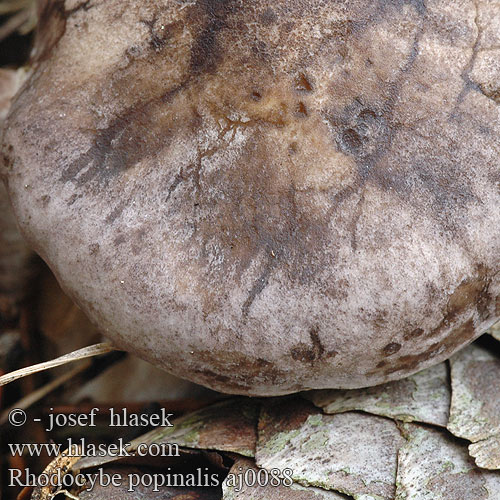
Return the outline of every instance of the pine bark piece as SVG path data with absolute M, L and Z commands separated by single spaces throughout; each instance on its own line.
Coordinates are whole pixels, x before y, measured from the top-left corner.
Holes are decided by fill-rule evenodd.
M 219 402 L 175 419 L 175 415 L 171 420 L 173 427 L 159 427 L 133 440 L 128 451 L 133 452 L 140 444 L 176 444 L 180 447 L 202 450 L 213 450 L 237 453 L 243 456 L 254 457 L 257 438 L 257 425 L 260 402 L 248 399 L 238 398 Z M 77 464 L 78 468 L 91 468 L 116 461 L 111 455 L 103 457 L 84 457 Z
M 500 358 L 479 345 L 472 344 L 451 358 L 452 399 L 448 427 L 449 431 L 458 437 L 466 439 L 476 444 L 471 446 L 470 451 L 475 458 L 478 465 L 490 469 L 500 469 Z
M 266 484 L 266 470 L 257 468 L 253 461 L 241 459 L 235 462 L 222 486 L 223 490 L 223 500 L 281 500 L 285 499 L 290 500 L 346 500 L 345 496 L 336 492 L 312 487 L 305 487 L 295 483 L 289 486 L 279 485 Z M 252 485 L 247 484 L 253 480 L 245 482 L 245 473 L 249 478 L 258 477 L 260 472 L 263 485 L 256 484 Z M 239 477 L 242 477 L 242 483 L 237 483 Z M 235 478 L 234 483 L 230 480 L 231 475 Z
M 306 393 L 305 397 L 310 400 L 328 414 L 342 413 L 347 411 L 358 410 L 407 422 L 416 421 L 446 427 L 449 417 L 449 412 L 451 393 L 448 377 L 448 368 L 444 362 L 407 378 L 370 388 L 346 391 L 342 390 L 328 390 Z
M 381 417 L 352 412 L 335 415 L 325 415 L 305 400 L 278 400 L 265 403 L 261 413 L 256 458 L 257 465 L 268 470 L 275 468 L 282 470 L 288 468 L 293 471 L 292 476 L 295 481 L 303 485 L 320 487 L 337 491 L 359 498 L 365 495 L 388 500 L 394 497 L 395 489 L 397 454 L 404 441 L 397 427 L 393 421 Z
M 155 429 L 137 440 L 141 442 L 161 442 L 176 443 L 182 446 L 192 448 L 233 452 L 245 456 L 254 457 L 257 438 L 256 430 L 260 403 L 249 399 L 237 398 L 215 404 L 179 418 L 172 422 L 175 426 L 168 428 Z
M 481 441 L 469 445 L 469 453 L 475 460 L 476 464 L 480 467 L 485 469 L 496 470 L 500 469 L 500 435 L 497 434 Z
M 467 452 L 467 447 L 444 431 L 422 427 L 412 424 L 406 424 L 404 428 L 408 442 L 400 449 L 398 460 L 398 468 L 396 500 L 497 500 L 500 496 L 500 472 L 484 471 L 476 467 Z

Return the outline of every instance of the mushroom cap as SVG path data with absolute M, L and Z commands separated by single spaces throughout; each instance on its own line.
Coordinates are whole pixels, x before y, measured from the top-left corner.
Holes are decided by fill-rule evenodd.
M 111 0 L 100 2 L 44 1 L 32 77 L 12 107 L 2 145 L 6 161 L 3 171 L 20 224 L 28 240 L 52 268 L 64 288 L 114 343 L 177 375 L 224 392 L 274 396 L 311 388 L 356 388 L 401 378 L 444 359 L 479 335 L 500 317 L 500 77 L 499 60 L 500 4 L 449 0 L 334 1 L 264 0 Z

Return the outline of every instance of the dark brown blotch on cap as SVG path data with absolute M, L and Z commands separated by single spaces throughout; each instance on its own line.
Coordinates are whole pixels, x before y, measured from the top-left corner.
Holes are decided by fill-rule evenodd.
M 334 358 L 338 353 L 337 351 L 333 350 L 326 351 L 319 334 L 319 328 L 315 326 L 309 330 L 309 335 L 311 342 L 311 344 L 300 343 L 290 351 L 291 356 L 294 360 L 306 363 L 314 363 L 315 361 L 324 358 Z
M 389 343 L 383 348 L 383 352 L 385 356 L 390 356 L 398 352 L 402 348 L 401 344 L 397 343 Z
M 309 93 L 313 91 L 313 86 L 310 80 L 304 73 L 301 73 L 297 76 L 295 84 L 295 89 L 299 92 L 305 93 Z
M 421 328 L 416 328 L 409 332 L 405 333 L 404 338 L 405 340 L 409 340 L 414 339 L 420 337 L 424 334 L 424 330 Z
M 308 115 L 308 111 L 306 106 L 303 102 L 299 102 L 296 109 L 296 116 L 299 118 L 306 118 Z

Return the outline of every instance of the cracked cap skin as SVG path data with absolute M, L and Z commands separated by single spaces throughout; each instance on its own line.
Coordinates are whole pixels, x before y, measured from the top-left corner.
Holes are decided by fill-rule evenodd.
M 24 235 L 54 271 L 64 289 L 114 343 L 179 376 L 231 394 L 277 395 L 313 388 L 351 388 L 374 385 L 405 376 L 443 360 L 481 334 L 500 317 L 500 68 L 500 7 L 498 3 L 446 0 L 314 1 L 169 0 L 42 1 L 41 16 L 31 75 L 12 107 L 3 138 L 3 175 Z

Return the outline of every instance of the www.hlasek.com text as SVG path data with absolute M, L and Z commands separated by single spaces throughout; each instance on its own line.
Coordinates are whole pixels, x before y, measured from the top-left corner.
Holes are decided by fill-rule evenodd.
M 60 456 L 67 457 L 108 457 L 117 458 L 135 456 L 166 457 L 179 457 L 180 453 L 179 446 L 175 443 L 140 443 L 133 446 L 131 442 L 126 442 L 120 437 L 117 443 L 105 444 L 101 443 L 97 444 L 87 442 L 84 437 L 76 441 L 71 438 L 69 438 L 64 445 L 53 443 L 9 443 L 8 446 L 12 456 L 28 456 L 35 457 L 44 454 L 50 457 L 56 457 Z

